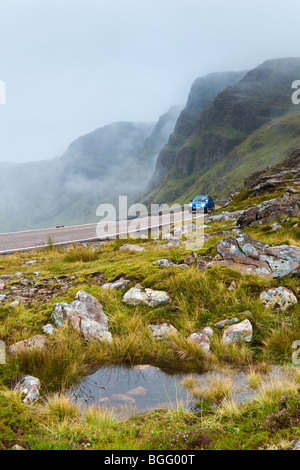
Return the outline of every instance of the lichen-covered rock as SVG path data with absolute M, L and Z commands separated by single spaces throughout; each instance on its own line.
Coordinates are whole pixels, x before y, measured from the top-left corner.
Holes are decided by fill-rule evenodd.
M 163 324 L 153 325 L 149 325 L 149 329 L 152 335 L 155 339 L 160 340 L 166 338 L 167 336 L 177 334 L 178 332 L 175 327 L 171 325 L 166 323 L 161 323 Z
M 280 287 L 275 288 L 264 291 L 260 294 L 260 299 L 267 309 L 278 309 L 284 311 L 292 306 L 297 303 L 297 299 L 292 291 L 284 287 L 280 286 Z
M 135 305 L 141 304 L 142 303 L 154 307 L 171 301 L 171 297 L 167 292 L 163 291 L 153 290 L 149 288 L 144 288 L 137 284 L 136 286 L 128 290 L 124 296 L 123 301 L 128 304 Z
M 204 267 L 221 266 L 227 266 L 246 274 L 253 274 L 267 279 L 278 278 L 288 275 L 299 275 L 300 271 L 300 248 L 296 246 L 286 245 L 271 247 L 259 241 L 252 239 L 248 234 L 240 233 L 233 237 L 228 237 L 217 243 L 217 250 L 221 259 L 216 257 Z
M 31 404 L 35 402 L 39 397 L 40 395 L 39 393 L 41 384 L 40 383 L 39 379 L 31 376 L 24 376 L 19 380 L 14 389 L 19 392 L 22 396 L 22 402 L 24 403 Z
M 210 338 L 213 334 L 213 330 L 209 327 L 205 327 L 205 328 L 196 332 L 191 334 L 188 338 L 188 341 L 193 342 L 193 343 L 198 345 L 199 346 L 203 349 L 206 354 L 210 353 Z
M 245 319 L 245 320 L 239 323 L 232 325 L 225 329 L 223 335 L 222 340 L 225 344 L 234 343 L 238 343 L 242 341 L 245 342 L 250 343 L 252 339 L 253 334 L 253 330 L 251 322 L 247 319 Z
M 32 337 L 18 342 L 13 344 L 8 349 L 9 354 L 15 355 L 19 353 L 21 353 L 25 351 L 40 350 L 44 349 L 47 343 L 46 342 L 47 338 L 43 335 L 36 335 Z
M 290 216 L 290 217 L 299 215 L 300 211 L 300 199 L 299 195 L 291 197 L 286 196 L 265 201 L 257 206 L 246 209 L 238 219 L 236 223 L 236 228 L 244 228 L 251 225 L 258 224 L 265 224 L 274 221 L 279 220 L 283 216 Z
M 93 296 L 83 291 L 78 291 L 74 300 L 70 305 L 64 302 L 55 304 L 51 316 L 52 319 L 57 326 L 62 326 L 63 324 L 68 323 L 76 330 L 82 333 L 86 340 L 92 340 L 97 339 L 101 341 L 107 340 L 111 341 L 111 335 L 108 331 L 108 317 L 104 312 L 101 303 Z

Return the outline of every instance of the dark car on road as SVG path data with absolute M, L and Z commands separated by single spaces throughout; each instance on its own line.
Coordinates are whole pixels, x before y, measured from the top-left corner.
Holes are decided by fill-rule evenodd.
M 196 195 L 189 205 L 189 212 L 197 212 L 203 211 L 201 212 L 207 213 L 207 212 L 215 209 L 215 204 L 211 196 L 207 195 Z

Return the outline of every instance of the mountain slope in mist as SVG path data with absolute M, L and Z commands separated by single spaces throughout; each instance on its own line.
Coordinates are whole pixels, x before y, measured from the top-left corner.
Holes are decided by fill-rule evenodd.
M 227 196 L 237 188 L 248 174 L 240 174 L 240 182 L 229 177 L 233 169 L 233 151 L 255 131 L 280 116 L 297 111 L 291 100 L 292 91 L 291 85 L 300 75 L 300 58 L 283 59 L 269 60 L 249 72 L 235 84 L 218 94 L 209 107 L 203 111 L 193 125 L 193 131 L 172 154 L 162 151 L 159 155 L 154 175 L 151 181 L 155 183 L 155 188 L 151 187 L 147 194 L 143 196 L 143 201 L 148 204 L 155 202 L 172 202 L 177 201 L 188 202 L 187 198 L 196 194 L 211 193 L 215 198 Z M 259 160 L 260 169 L 268 165 L 273 153 L 267 152 L 261 152 Z M 287 146 L 286 151 L 292 150 L 288 145 L 288 141 L 284 139 L 285 131 L 278 126 L 277 131 Z M 248 155 L 252 154 L 255 159 L 254 148 L 248 148 Z M 223 185 L 217 184 L 222 176 Z M 247 164 L 242 168 L 247 172 Z
M 55 226 L 79 224 L 98 221 L 96 210 L 99 204 L 104 202 L 115 203 L 119 195 L 127 195 L 129 201 L 133 201 L 144 188 L 154 170 L 159 150 L 165 143 L 173 129 L 180 110 L 174 106 L 154 124 L 120 122 L 105 126 L 79 138 L 72 143 L 63 156 L 51 160 L 21 164 L 6 164 L 2 166 L 0 176 L 0 232 L 22 230 Z

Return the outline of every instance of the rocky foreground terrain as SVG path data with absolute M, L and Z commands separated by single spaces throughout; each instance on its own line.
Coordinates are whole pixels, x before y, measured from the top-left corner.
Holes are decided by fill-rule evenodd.
M 299 149 L 280 164 L 249 176 L 242 191 L 233 195 L 227 207 L 206 217 L 203 247 L 194 251 L 187 250 L 185 243 L 197 228 L 196 224 L 175 227 L 155 239 L 123 240 L 80 245 L 57 249 L 51 245 L 45 249 L 0 258 L 0 340 L 5 343 L 6 361 L 0 368 L 0 448 L 129 449 L 174 449 L 188 450 L 207 449 L 290 449 L 299 447 L 300 400 L 297 343 L 300 339 L 299 297 L 300 293 L 299 166 Z M 115 412 L 104 407 L 81 409 L 67 397 L 67 390 L 92 369 L 114 364 L 151 365 L 171 373 L 179 371 L 185 374 L 184 385 L 194 397 L 194 410 L 183 409 L 181 404 L 174 410 L 162 409 L 120 420 Z M 205 386 L 197 378 L 199 374 L 211 374 Z M 116 395 L 121 407 L 129 401 L 128 396 Z

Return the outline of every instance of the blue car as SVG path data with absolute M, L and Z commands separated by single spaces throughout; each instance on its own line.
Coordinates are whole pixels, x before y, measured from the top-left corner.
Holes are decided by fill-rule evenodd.
M 189 212 L 193 212 L 202 211 L 206 214 L 207 212 L 215 209 L 215 205 L 213 200 L 211 196 L 207 195 L 198 195 L 192 200 L 191 201 L 189 205 Z

